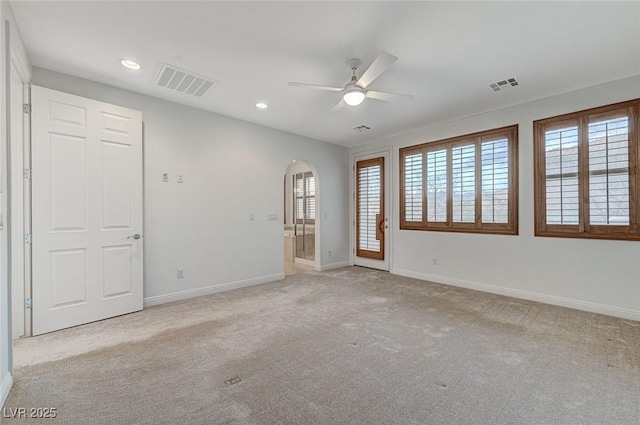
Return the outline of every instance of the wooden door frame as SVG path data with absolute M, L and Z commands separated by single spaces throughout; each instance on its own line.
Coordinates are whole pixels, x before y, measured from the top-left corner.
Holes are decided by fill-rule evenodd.
M 385 146 L 360 152 L 354 152 L 351 154 L 350 185 L 351 196 L 350 207 L 350 219 L 351 223 L 350 240 L 350 247 L 351 265 L 361 265 L 365 267 L 378 268 L 389 272 L 392 268 L 392 245 L 393 213 L 393 174 L 394 170 L 393 151 L 393 146 Z M 388 218 L 388 227 L 385 232 L 384 260 L 369 259 L 365 257 L 358 257 L 356 252 L 357 246 L 357 229 L 356 225 L 357 219 L 356 178 L 356 163 L 365 160 L 384 156 L 385 160 L 384 167 L 384 201 L 385 217 Z
M 359 169 L 358 164 L 364 163 L 373 166 L 380 162 L 381 187 L 380 204 L 383 215 L 386 219 L 385 186 L 386 179 L 385 170 L 385 157 L 382 156 L 373 158 L 358 160 L 355 161 L 355 168 L 356 188 L 355 207 L 356 213 L 355 217 L 356 225 L 356 236 L 355 240 L 356 256 L 378 260 L 385 260 L 386 231 L 380 229 L 384 222 L 384 218 L 380 223 L 376 216 L 376 236 L 381 232 L 382 238 L 379 253 L 365 250 L 359 248 L 360 232 L 360 226 L 358 226 L 358 221 L 360 217 L 360 204 L 361 195 L 359 189 L 358 181 Z M 362 168 L 369 166 L 365 165 Z

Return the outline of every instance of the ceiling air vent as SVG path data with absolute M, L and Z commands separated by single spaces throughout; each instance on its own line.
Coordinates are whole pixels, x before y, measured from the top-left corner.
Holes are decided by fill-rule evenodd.
M 365 125 L 362 125 L 358 126 L 353 128 L 353 129 L 360 132 L 368 130 L 372 129 L 371 128 Z
M 155 82 L 156 85 L 175 91 L 186 94 L 198 97 L 203 97 L 215 85 L 215 81 L 211 79 L 189 71 L 184 70 L 169 64 L 162 64 Z
M 495 92 L 497 92 L 511 87 L 515 87 L 519 85 L 520 85 L 520 83 L 516 76 L 501 80 L 494 83 L 490 84 L 490 88 Z

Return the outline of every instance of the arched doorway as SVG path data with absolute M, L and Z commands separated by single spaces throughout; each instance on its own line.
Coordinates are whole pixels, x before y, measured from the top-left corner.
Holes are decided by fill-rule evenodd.
M 317 172 L 311 164 L 303 160 L 293 160 L 287 167 L 284 178 L 284 247 L 285 275 L 307 272 L 318 268 L 319 260 L 319 250 L 315 248 L 319 245 L 319 208 L 318 177 Z

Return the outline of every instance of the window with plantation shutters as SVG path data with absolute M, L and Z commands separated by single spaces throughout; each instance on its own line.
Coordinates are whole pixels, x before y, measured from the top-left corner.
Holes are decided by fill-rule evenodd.
M 639 155 L 638 116 L 640 99 L 541 120 L 534 122 L 536 206 L 536 236 L 578 237 L 612 239 L 640 239 L 638 232 L 638 192 L 640 185 L 636 169 Z
M 502 128 L 400 149 L 400 178 L 401 184 L 400 197 L 401 229 L 452 231 L 482 233 L 517 234 L 517 126 Z

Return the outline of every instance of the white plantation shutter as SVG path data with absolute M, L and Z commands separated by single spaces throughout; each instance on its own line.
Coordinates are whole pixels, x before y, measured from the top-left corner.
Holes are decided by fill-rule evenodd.
M 303 174 L 301 173 L 295 175 L 295 216 L 296 222 L 302 223 L 304 219 L 304 183 Z
M 359 207 L 359 214 L 360 230 L 359 241 L 361 249 L 372 251 L 379 251 L 380 247 L 380 241 L 376 239 L 376 232 L 377 224 L 376 217 L 380 212 L 380 192 L 377 183 L 380 178 L 380 166 L 374 166 L 361 169 L 359 175 L 359 188 L 360 192 Z
M 407 222 L 423 223 L 423 208 L 424 204 L 423 185 L 423 152 L 419 151 L 420 152 L 408 154 L 404 156 L 404 199 L 405 201 L 403 205 L 404 209 L 404 220 Z
M 381 221 L 384 220 L 384 196 L 383 192 L 384 164 L 384 158 L 378 158 L 374 159 L 361 161 L 357 163 L 356 172 L 357 194 L 357 255 L 361 257 L 365 257 L 377 259 L 384 259 L 384 234 L 381 228 Z
M 508 214 L 509 210 L 508 206 L 509 200 L 509 164 L 508 139 L 499 139 L 481 143 L 482 183 L 482 223 L 507 223 L 509 218 Z
M 314 176 L 310 173 L 305 173 L 305 209 L 306 217 L 307 221 L 311 222 L 315 222 L 315 210 L 316 212 L 315 203 L 315 180 Z
M 547 197 L 546 210 L 547 223 L 554 224 L 568 224 L 573 225 L 578 224 L 579 218 L 578 158 L 578 125 L 571 125 L 545 132 L 545 166 L 546 180 L 545 184 Z
M 629 196 L 630 192 L 629 177 L 629 120 L 627 116 L 623 116 L 610 119 L 589 123 L 588 128 L 589 162 L 589 199 L 590 223 L 597 225 L 628 225 L 630 207 Z
M 427 222 L 447 222 L 447 149 L 441 149 L 435 151 L 427 152 L 426 156 L 427 158 L 427 186 L 426 184 L 427 192 L 426 196 L 427 200 Z
M 311 224 L 315 224 L 315 179 L 312 172 L 306 172 L 304 173 L 299 173 L 294 176 L 294 190 L 295 194 L 294 215 L 297 224 L 303 224 L 301 223 Z
M 475 176 L 476 172 L 475 165 L 476 161 L 475 144 L 456 147 L 452 149 L 452 217 L 453 222 L 466 223 L 474 223 L 476 218 L 476 181 Z

